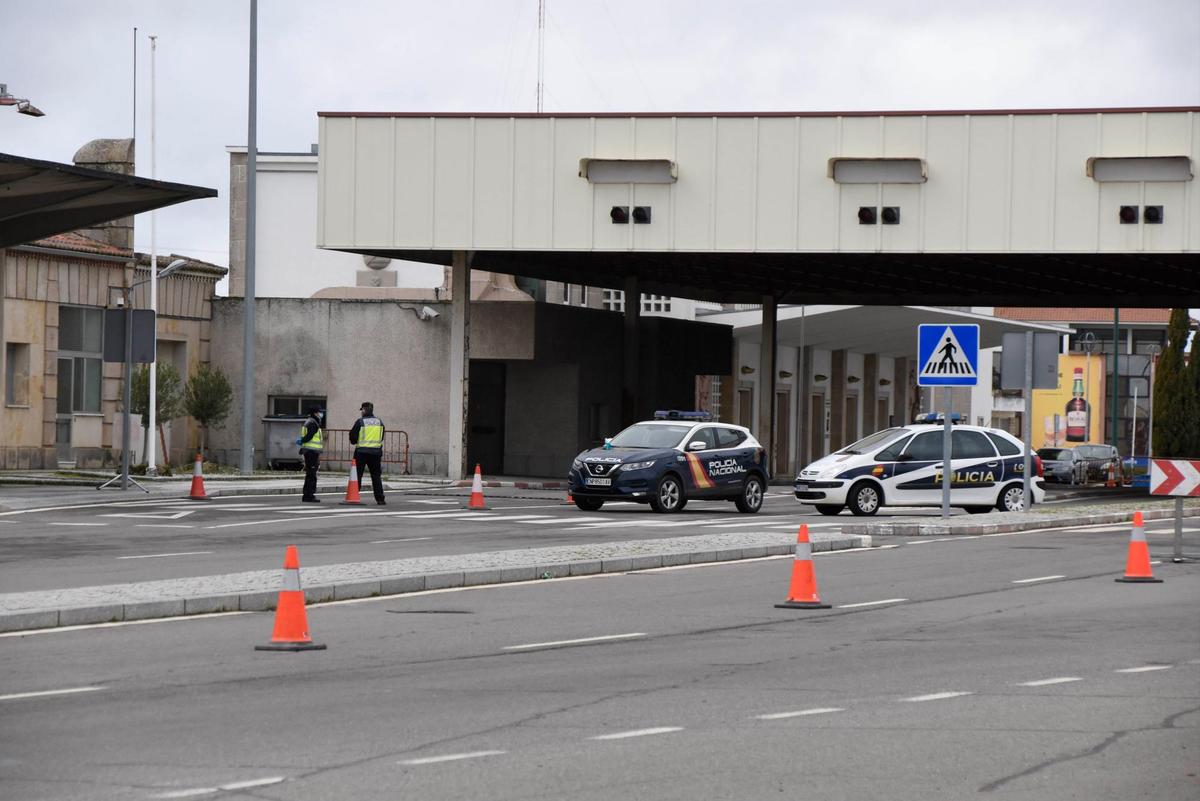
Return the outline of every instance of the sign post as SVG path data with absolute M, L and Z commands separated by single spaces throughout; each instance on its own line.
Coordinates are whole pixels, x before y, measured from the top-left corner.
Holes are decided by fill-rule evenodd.
M 918 375 L 918 386 L 942 387 L 973 386 L 978 383 L 978 360 L 979 328 L 977 324 L 920 324 L 918 332 L 918 361 L 921 366 Z M 943 406 L 943 462 L 941 466 L 942 476 L 942 517 L 949 517 L 950 493 L 953 478 L 952 459 L 952 424 L 950 392 L 946 391 Z
M 1173 562 L 1179 563 L 1185 561 L 1182 548 L 1183 497 L 1200 497 L 1200 460 L 1172 459 L 1150 459 L 1150 494 L 1175 496 L 1175 517 Z

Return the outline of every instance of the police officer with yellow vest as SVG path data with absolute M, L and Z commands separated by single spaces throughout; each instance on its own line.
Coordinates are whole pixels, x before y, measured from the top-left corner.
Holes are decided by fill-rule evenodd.
M 308 409 L 309 416 L 301 427 L 301 436 L 295 440 L 296 444 L 300 446 L 300 452 L 303 458 L 305 474 L 302 498 L 302 502 L 321 502 L 315 495 L 317 476 L 321 453 L 323 449 L 323 433 L 324 421 L 321 408 L 317 406 L 313 406 Z
M 361 417 L 355 421 L 349 432 L 349 441 L 355 445 L 354 458 L 358 467 L 358 480 L 360 492 L 364 474 L 368 469 L 370 472 L 374 497 L 378 505 L 386 505 L 381 477 L 381 463 L 384 435 L 384 425 L 380 419 L 374 415 L 373 403 L 364 401 L 360 406 Z

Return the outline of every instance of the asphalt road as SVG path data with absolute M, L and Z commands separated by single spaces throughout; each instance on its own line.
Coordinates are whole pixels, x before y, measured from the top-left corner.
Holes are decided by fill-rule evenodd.
M 1200 569 L 1194 564 L 1156 564 L 1162 584 L 1119 584 L 1128 532 L 1096 530 L 934 540 L 816 557 L 818 584 L 831 611 L 776 610 L 786 591 L 791 560 L 772 559 L 355 601 L 309 609 L 311 630 L 328 651 L 288 654 L 255 652 L 270 634 L 271 618 L 266 612 L 0 637 L 0 795 L 7 799 L 257 798 L 590 799 L 962 799 L 1195 799 L 1200 793 Z
M 693 502 L 679 515 L 659 515 L 638 504 L 606 504 L 600 512 L 586 513 L 564 502 L 564 492 L 518 491 L 522 497 L 504 497 L 498 492 L 488 495 L 488 512 L 466 510 L 467 490 L 391 492 L 387 505 L 339 506 L 340 496 L 325 496 L 322 504 L 304 504 L 295 496 L 231 497 L 200 503 L 184 500 L 125 501 L 0 515 L 0 586 L 7 592 L 65 588 L 229 573 L 280 567 L 284 545 L 297 544 L 305 566 L 563 545 L 745 531 L 795 531 L 803 521 L 815 530 L 837 529 L 851 516 L 825 517 L 780 490 L 770 495 L 762 513 L 741 515 L 730 502 Z M 911 510 L 889 510 L 881 514 L 913 514 Z

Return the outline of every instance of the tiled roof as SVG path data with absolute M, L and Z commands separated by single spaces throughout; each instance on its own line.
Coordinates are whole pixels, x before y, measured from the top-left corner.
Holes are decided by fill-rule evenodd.
M 89 253 L 119 257 L 128 257 L 132 254 L 131 250 L 118 247 L 93 239 L 77 232 L 68 232 L 51 236 L 28 243 L 33 246 L 59 250 Z
M 994 316 L 1009 319 L 1029 321 L 1064 323 L 1070 324 L 1081 323 L 1113 324 L 1113 308 L 1035 307 L 995 307 Z M 1119 322 L 1123 324 L 1132 323 L 1155 324 L 1167 325 L 1171 309 L 1145 308 L 1121 308 L 1119 312 Z

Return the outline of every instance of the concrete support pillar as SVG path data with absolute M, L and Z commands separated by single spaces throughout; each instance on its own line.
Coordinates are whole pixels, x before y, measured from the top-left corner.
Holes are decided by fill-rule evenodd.
M 811 446 L 813 433 L 811 429 L 812 411 L 812 368 L 813 350 L 812 346 L 803 346 L 800 350 L 800 360 L 797 376 L 799 391 L 797 434 L 797 472 L 811 462 L 825 455 L 813 453 Z
M 624 295 L 623 366 L 622 397 L 622 427 L 627 426 L 637 422 L 641 413 L 641 400 L 638 390 L 640 379 L 640 342 L 639 335 L 641 306 L 639 282 L 635 276 L 629 276 L 625 278 Z
M 912 402 L 909 374 L 910 361 L 905 357 L 898 357 L 894 359 L 893 381 L 893 402 L 892 406 L 895 425 L 904 425 L 912 422 L 912 416 L 910 412 L 910 406 Z
M 755 433 L 757 440 L 771 453 L 773 448 L 776 372 L 776 342 L 777 300 L 772 296 L 763 296 L 758 379 L 758 423 Z
M 878 425 L 876 403 L 878 392 L 878 354 L 864 354 L 863 387 L 861 394 L 863 424 L 860 433 L 863 437 L 882 429 L 882 427 Z
M 840 449 L 846 445 L 845 395 L 847 372 L 847 352 L 843 350 L 834 350 L 831 354 L 831 367 L 829 385 L 830 419 L 830 434 L 829 451 L 832 452 Z
M 469 383 L 469 351 L 470 273 L 468 252 L 455 250 L 450 271 L 451 306 L 450 379 L 449 384 L 448 477 L 453 480 L 465 478 L 473 469 L 466 464 L 467 450 Z

